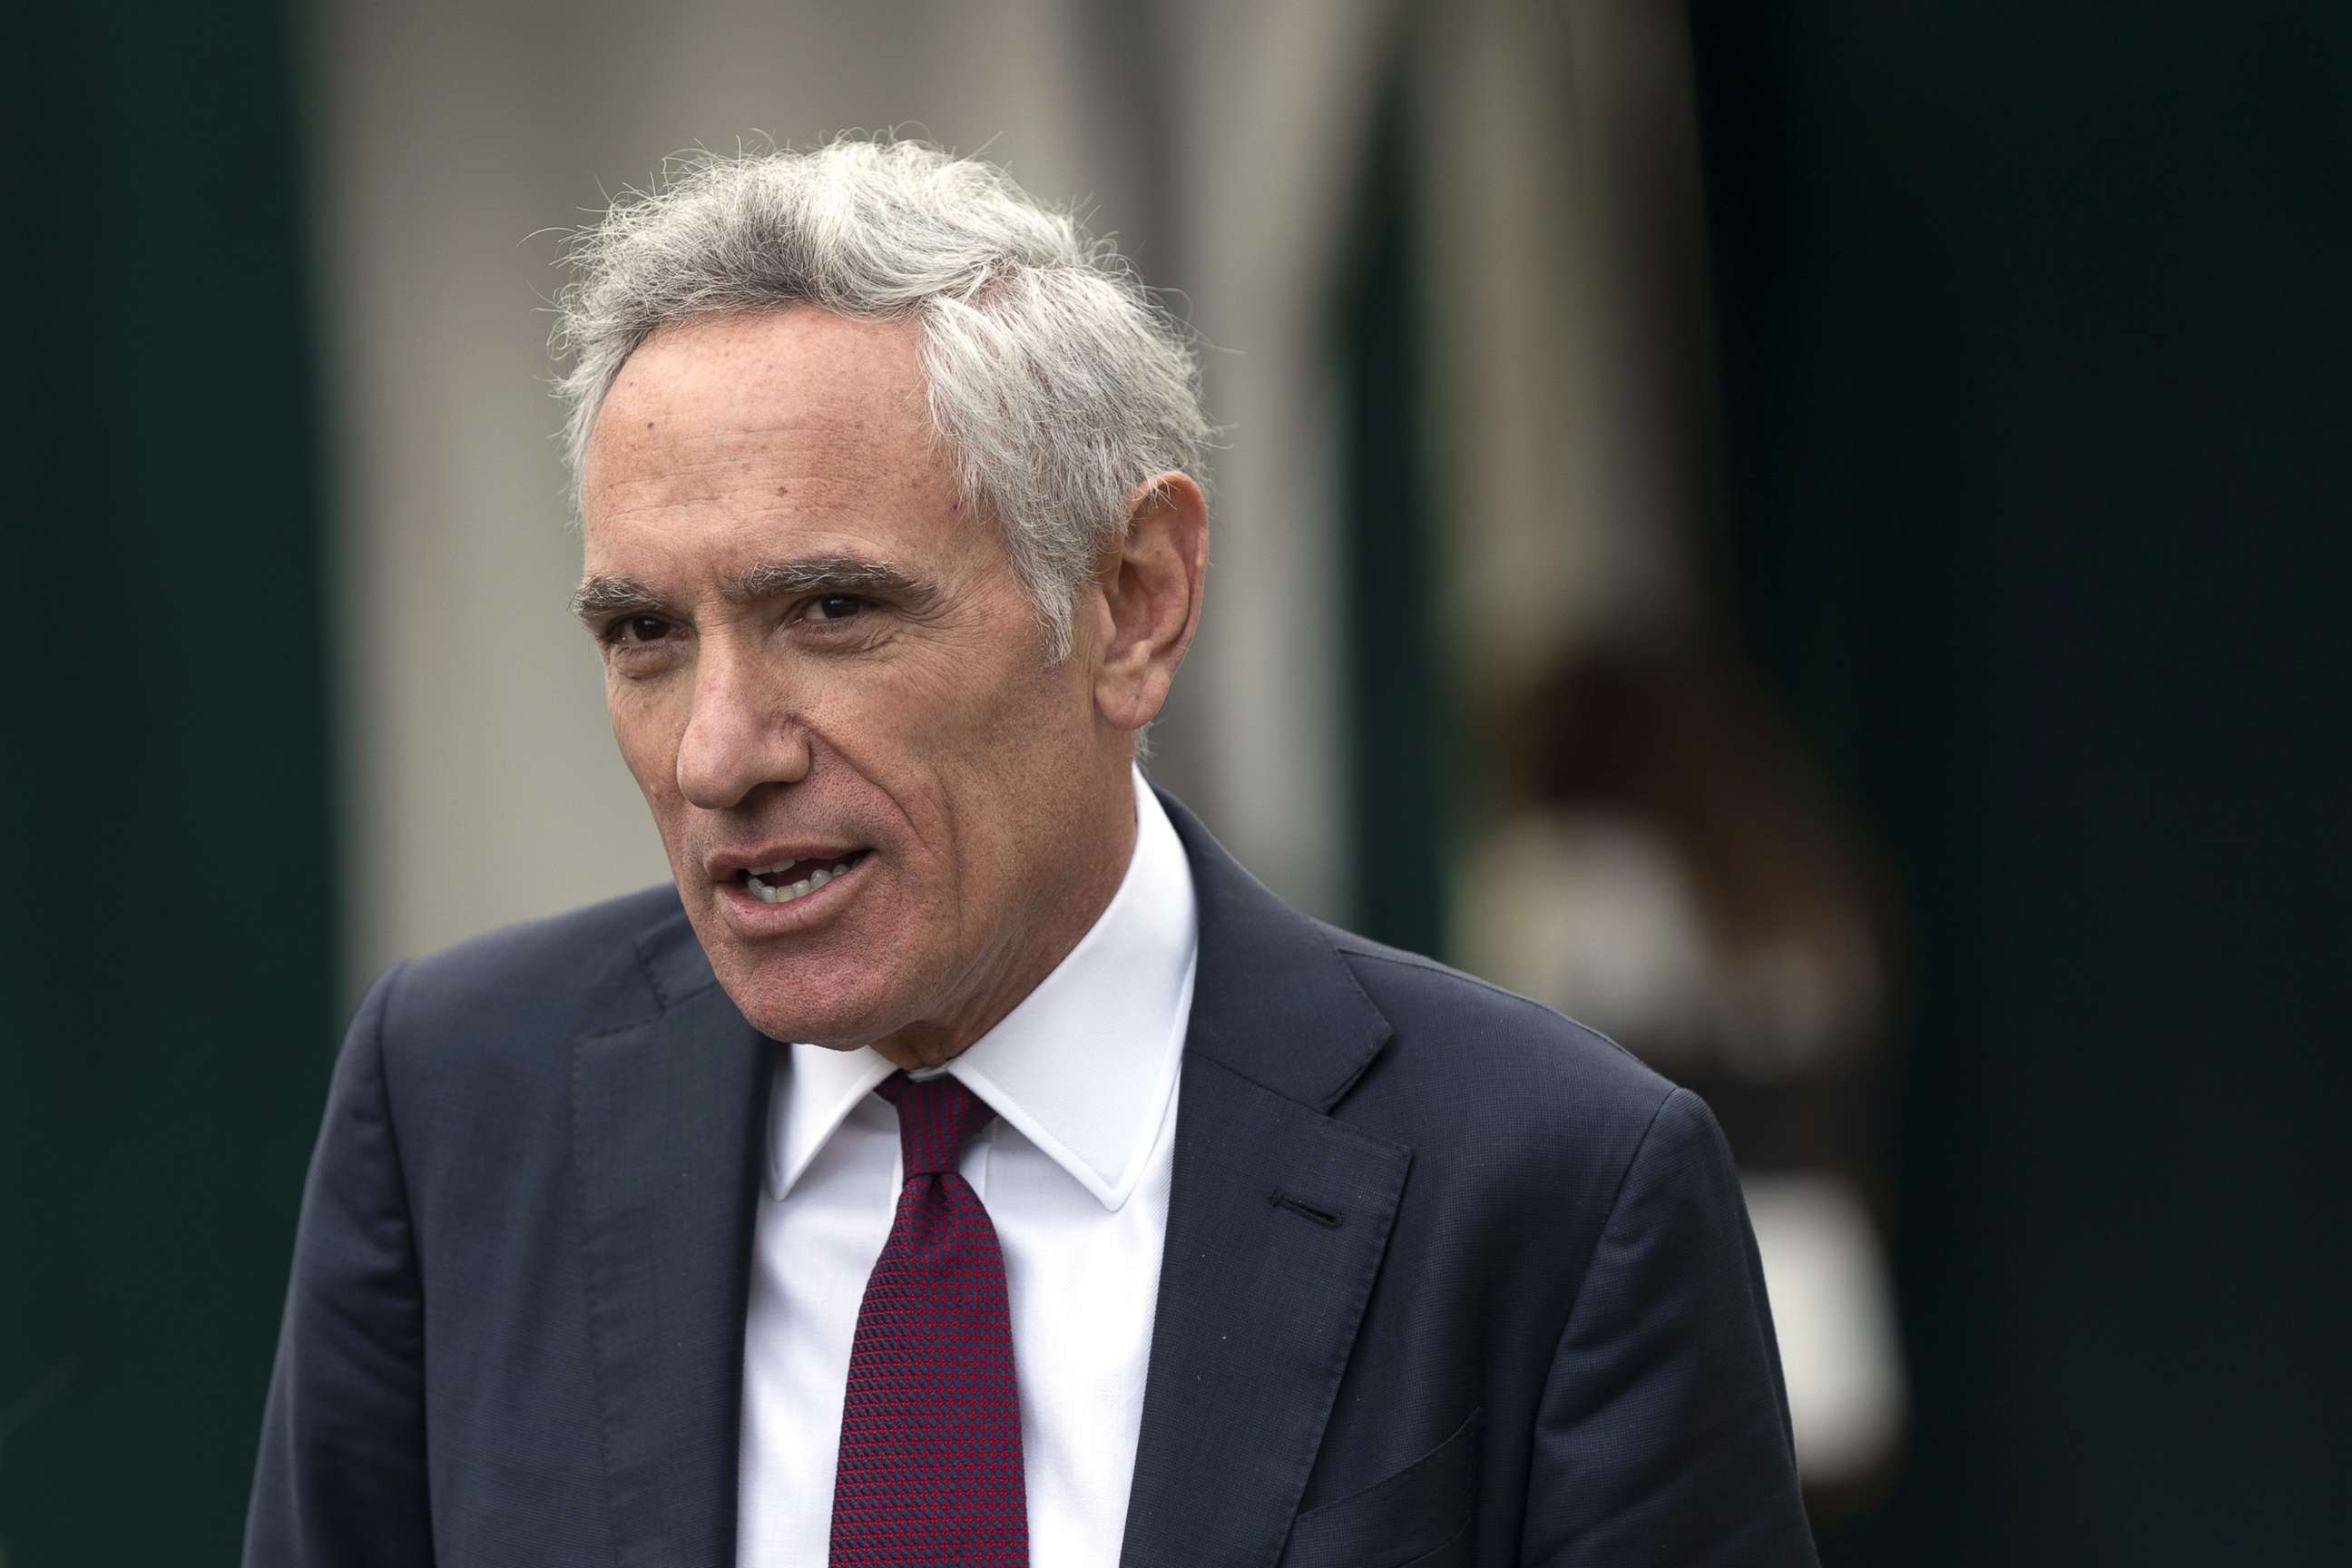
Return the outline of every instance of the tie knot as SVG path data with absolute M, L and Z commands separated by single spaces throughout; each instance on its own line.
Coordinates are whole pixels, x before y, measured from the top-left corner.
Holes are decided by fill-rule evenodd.
M 911 1079 L 902 1071 L 892 1074 L 876 1091 L 897 1107 L 899 1119 L 905 1178 L 951 1173 L 957 1169 L 962 1151 L 971 1136 L 991 1119 L 992 1111 L 966 1085 L 948 1074 L 923 1080 Z

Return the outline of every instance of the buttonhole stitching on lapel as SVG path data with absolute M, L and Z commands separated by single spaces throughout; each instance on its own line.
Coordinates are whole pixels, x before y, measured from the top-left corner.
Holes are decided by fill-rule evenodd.
M 1287 1209 L 1327 1229 L 1337 1229 L 1342 1225 L 1342 1216 L 1312 1205 L 1277 1191 L 1271 1191 L 1268 1195 L 1268 1202 L 1273 1205 Z

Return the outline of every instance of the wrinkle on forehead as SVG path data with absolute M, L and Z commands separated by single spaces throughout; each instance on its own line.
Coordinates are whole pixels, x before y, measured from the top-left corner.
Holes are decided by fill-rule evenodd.
M 594 510 L 614 517 L 652 509 L 718 504 L 751 517 L 783 511 L 813 519 L 930 500 L 952 510 L 957 495 L 954 472 L 933 451 L 925 433 L 913 433 L 905 444 L 889 441 L 870 425 L 831 413 L 717 430 L 681 424 L 665 434 L 658 424 L 632 442 L 614 444 L 611 462 L 592 472 Z
M 931 426 L 919 364 L 919 344 L 912 324 L 864 322 L 798 308 L 764 316 L 711 318 L 666 329 L 634 353 L 609 394 L 590 443 L 584 495 L 591 516 L 621 517 L 648 509 L 719 504 L 747 517 L 790 511 L 812 518 L 930 502 L 954 510 L 961 498 L 959 479 Z
M 930 428 L 918 331 L 910 322 L 864 322 L 804 306 L 772 312 L 700 317 L 658 331 L 629 356 L 607 394 L 592 438 L 625 452 L 692 433 L 715 440 L 790 430 L 813 417 L 896 440 L 904 435 L 929 438 Z
M 964 508 L 960 473 L 931 424 L 911 324 L 860 322 L 803 308 L 772 315 L 709 319 L 656 334 L 630 359 L 606 401 L 589 447 L 583 520 L 590 574 L 675 578 L 682 572 L 714 583 L 751 563 L 826 552 L 903 561 L 909 574 L 946 585 L 1011 569 L 1001 536 Z

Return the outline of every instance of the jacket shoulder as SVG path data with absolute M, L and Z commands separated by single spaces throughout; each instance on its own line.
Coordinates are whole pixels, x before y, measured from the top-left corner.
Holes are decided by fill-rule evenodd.
M 1475 1190 L 1488 1195 L 1467 1200 L 1468 1212 L 1487 1213 L 1515 1201 L 1488 1192 L 1549 1191 L 1564 1198 L 1577 1214 L 1605 1215 L 1633 1162 L 1672 1100 L 1695 1100 L 1614 1041 L 1545 1006 L 1446 965 L 1342 931 L 1332 931 L 1334 948 L 1390 1026 L 1391 1037 L 1349 1097 L 1341 1115 L 1362 1129 L 1415 1148 L 1416 1181 L 1462 1196 Z
M 1417 1071 L 1516 1076 L 1534 1089 L 1545 1085 L 1573 1087 L 1580 1101 L 1618 1103 L 1646 1117 L 1674 1090 L 1674 1085 L 1617 1042 L 1540 1004 L 1428 957 L 1389 947 L 1345 931 L 1326 927 L 1333 944 L 1374 1005 L 1389 1019 L 1395 1035 L 1389 1051 Z
M 641 1022 L 714 981 L 672 887 L 664 884 L 552 917 L 510 925 L 402 964 L 378 984 L 383 992 L 383 1037 L 387 1051 L 402 1057 L 423 1053 L 446 1064 L 450 1052 L 464 1057 Z

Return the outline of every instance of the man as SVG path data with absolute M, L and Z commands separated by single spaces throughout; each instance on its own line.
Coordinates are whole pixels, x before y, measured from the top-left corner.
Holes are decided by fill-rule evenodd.
M 576 605 L 602 652 L 614 735 L 664 838 L 677 885 L 478 941 L 387 974 L 363 1004 L 341 1056 L 306 1202 L 248 1529 L 248 1563 L 1181 1565 L 1810 1563 L 1762 1283 L 1726 1149 L 1706 1110 L 1608 1043 L 1530 1004 L 1288 910 L 1134 771 L 1135 738 L 1160 710 L 1200 616 L 1206 554 L 1202 418 L 1185 342 L 1109 255 L 989 168 L 915 144 L 845 142 L 811 153 L 709 161 L 583 237 L 562 309 L 586 567 Z

